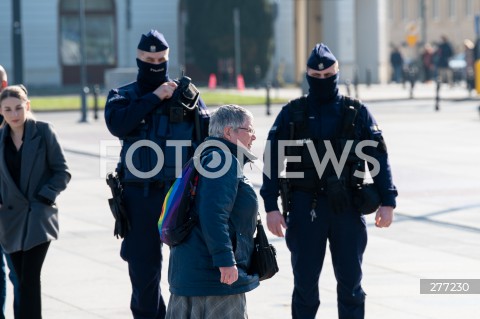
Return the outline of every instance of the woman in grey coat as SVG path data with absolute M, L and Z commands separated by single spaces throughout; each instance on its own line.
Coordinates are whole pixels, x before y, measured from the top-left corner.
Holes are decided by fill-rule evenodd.
M 0 111 L 4 118 L 4 123 L 0 131 L 0 244 L 5 252 L 9 254 L 20 282 L 20 306 L 19 313 L 20 319 L 41 319 L 41 298 L 40 273 L 50 242 L 58 238 L 58 211 L 55 201 L 59 193 L 64 190 L 71 177 L 66 162 L 65 158 L 54 131 L 50 124 L 34 120 L 30 110 L 30 103 L 28 99 L 26 89 L 22 86 L 9 86 L 4 89 L 0 96 Z
M 221 106 L 210 118 L 209 137 L 196 151 L 202 151 L 198 168 L 200 174 L 195 205 L 200 220 L 185 241 L 170 250 L 169 271 L 170 297 L 166 319 L 185 319 L 189 318 L 208 319 L 234 319 L 247 318 L 245 293 L 254 289 L 259 285 L 258 275 L 247 273 L 254 245 L 253 240 L 258 209 L 258 201 L 251 183 L 243 174 L 243 165 L 254 157 L 249 151 L 253 142 L 256 138 L 252 123 L 253 117 L 251 113 L 243 108 L 233 105 Z

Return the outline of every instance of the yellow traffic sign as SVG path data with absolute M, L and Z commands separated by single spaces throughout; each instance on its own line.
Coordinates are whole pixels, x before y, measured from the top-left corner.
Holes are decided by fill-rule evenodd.
M 407 44 L 411 47 L 414 47 L 416 44 L 418 40 L 418 36 L 414 34 L 409 34 L 411 35 L 407 35 L 406 40 Z

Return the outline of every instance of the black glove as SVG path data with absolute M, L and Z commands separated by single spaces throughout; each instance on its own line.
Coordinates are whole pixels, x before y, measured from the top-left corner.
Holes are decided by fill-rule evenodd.
M 43 196 L 39 195 L 38 194 L 37 198 L 41 203 L 51 206 L 55 204 L 54 201 L 51 200 Z

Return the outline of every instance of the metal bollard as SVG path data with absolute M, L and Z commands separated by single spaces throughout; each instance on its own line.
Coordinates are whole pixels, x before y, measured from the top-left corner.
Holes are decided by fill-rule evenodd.
M 440 104 L 439 106 L 440 98 L 440 92 L 441 80 L 440 75 L 437 79 L 436 84 L 436 92 L 435 107 L 435 111 L 439 111 L 440 109 Z
M 88 108 L 87 97 L 90 91 L 88 86 L 86 86 L 82 88 L 81 95 L 81 118 L 79 122 L 82 123 L 86 123 L 88 122 L 87 117 L 87 110 Z
M 358 78 L 358 74 L 357 70 L 355 70 L 353 84 L 354 85 L 355 97 L 357 99 L 359 99 L 358 82 L 359 81 Z
M 467 68 L 467 74 L 466 78 L 467 84 L 468 96 L 471 97 L 472 95 L 472 91 L 474 90 L 475 86 L 475 77 L 473 68 L 469 67 L 471 68 Z
M 347 92 L 347 96 L 351 96 L 350 84 L 350 80 L 345 80 L 345 83 L 344 81 L 346 88 Z
M 94 114 L 94 119 L 97 120 L 98 120 L 98 97 L 100 92 L 100 88 L 99 85 L 94 85 L 93 89 L 94 103 L 94 110 L 93 108 Z
M 270 94 L 271 84 L 268 82 L 266 85 L 266 115 L 270 115 L 270 107 L 271 103 Z
M 367 87 L 370 87 L 371 83 L 371 72 L 370 68 L 367 68 L 366 73 L 366 83 Z
M 410 85 L 410 99 L 413 99 L 413 93 L 416 80 L 416 72 L 414 68 L 412 67 L 410 67 L 408 73 Z

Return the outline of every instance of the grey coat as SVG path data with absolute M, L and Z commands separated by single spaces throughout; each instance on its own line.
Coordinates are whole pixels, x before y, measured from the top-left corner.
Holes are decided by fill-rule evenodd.
M 0 200 L 2 204 L 0 210 L 0 244 L 6 253 L 11 253 L 22 250 L 26 251 L 38 245 L 58 238 L 58 209 L 56 204 L 48 205 L 38 200 L 38 195 L 54 202 L 59 193 L 64 190 L 71 177 L 66 162 L 64 155 L 52 126 L 48 123 L 27 119 L 25 126 L 20 175 L 20 190 L 12 178 L 5 161 L 5 140 L 9 135 L 10 129 L 8 125 L 0 130 Z

